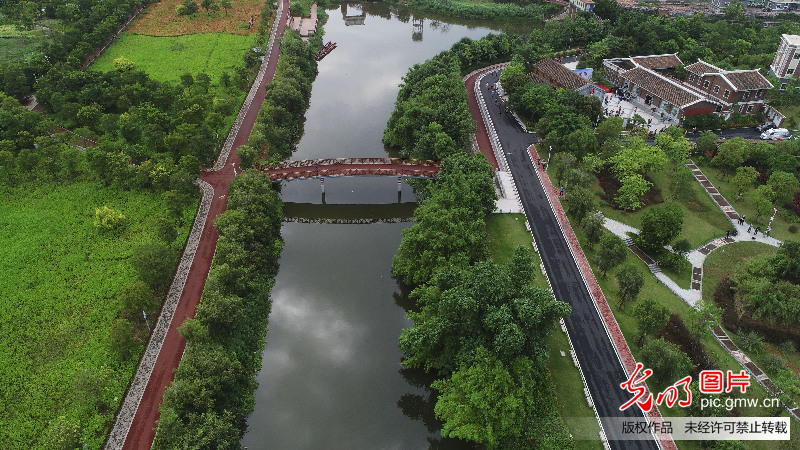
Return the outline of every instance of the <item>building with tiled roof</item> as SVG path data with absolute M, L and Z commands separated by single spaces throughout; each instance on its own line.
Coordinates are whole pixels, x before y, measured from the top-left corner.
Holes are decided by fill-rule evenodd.
M 536 81 L 549 84 L 553 86 L 572 90 L 576 90 L 588 84 L 590 82 L 556 61 L 548 58 L 541 61 L 534 65 L 531 75 Z
M 757 113 L 763 111 L 766 91 L 774 86 L 757 70 L 740 70 L 728 71 L 701 60 L 697 62 L 686 67 L 686 76 L 684 83 L 689 87 L 719 102 L 722 106 L 717 112 L 727 115 L 734 112 L 738 112 L 744 115 Z
M 704 114 L 716 112 L 727 116 L 735 112 L 743 114 L 752 114 L 763 111 L 765 92 L 774 86 L 757 70 L 746 70 L 728 71 L 701 60 L 685 67 L 686 77 L 683 81 L 676 79 L 674 69 L 683 64 L 676 54 L 608 59 L 603 62 L 607 79 L 627 92 L 639 97 L 654 110 L 679 119 L 685 116 Z

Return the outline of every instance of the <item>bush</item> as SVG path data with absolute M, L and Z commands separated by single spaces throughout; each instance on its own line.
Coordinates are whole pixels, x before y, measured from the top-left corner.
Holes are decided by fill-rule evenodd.
M 770 353 L 768 353 L 761 359 L 762 367 L 766 372 L 771 373 L 776 373 L 785 368 L 786 364 L 782 358 Z
M 688 260 L 685 255 L 679 253 L 675 253 L 669 252 L 663 257 L 661 261 L 663 266 L 669 270 L 676 272 L 680 272 L 686 269 L 690 264 Z
M 101 231 L 109 231 L 115 229 L 121 225 L 125 218 L 125 217 L 120 211 L 112 209 L 104 205 L 103 208 L 96 208 L 94 220 L 94 227 Z
M 794 340 L 788 340 L 779 345 L 780 350 L 785 353 L 793 353 L 797 351 L 797 346 Z
M 737 332 L 737 342 L 739 347 L 746 352 L 752 355 L 758 355 L 762 354 L 764 350 L 763 343 L 763 339 L 760 335 L 753 331 L 747 333 Z
M 189 15 L 188 8 L 183 4 L 181 4 L 176 6 L 175 11 L 176 15 Z
M 796 234 L 798 230 L 798 226 L 795 224 L 793 224 L 789 226 L 788 231 L 793 234 Z

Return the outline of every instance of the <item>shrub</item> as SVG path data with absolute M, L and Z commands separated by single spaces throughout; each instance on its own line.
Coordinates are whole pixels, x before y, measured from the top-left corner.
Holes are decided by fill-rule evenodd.
M 758 355 L 764 352 L 763 339 L 760 335 L 753 331 L 747 333 L 737 332 L 738 346 L 744 351 L 753 355 Z
M 789 226 L 788 231 L 793 234 L 796 234 L 798 230 L 798 226 L 795 224 L 793 224 Z
M 769 373 L 776 373 L 787 366 L 783 359 L 778 356 L 774 355 L 768 352 L 761 360 L 762 368 Z
M 103 208 L 96 208 L 94 220 L 94 225 L 98 230 L 105 231 L 109 231 L 115 229 L 121 225 L 125 218 L 125 217 L 120 211 L 112 209 L 104 205 Z
M 668 269 L 675 272 L 680 272 L 686 269 L 689 264 L 689 262 L 685 255 L 679 253 L 675 253 L 669 252 L 663 257 L 661 261 L 663 266 Z
M 189 15 L 188 8 L 183 4 L 181 4 L 176 6 L 175 11 L 176 15 Z
M 788 340 L 779 345 L 780 350 L 785 353 L 793 353 L 797 351 L 797 346 L 794 340 Z

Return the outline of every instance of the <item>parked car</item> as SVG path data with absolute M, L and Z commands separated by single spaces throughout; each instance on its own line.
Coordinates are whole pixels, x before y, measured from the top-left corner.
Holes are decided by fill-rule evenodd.
M 772 122 L 766 122 L 768 123 L 761 124 L 755 127 L 759 132 L 763 132 L 773 128 L 776 128 L 776 125 Z
M 783 140 L 788 138 L 791 136 L 791 132 L 784 128 L 774 128 L 764 132 L 760 135 L 761 139 L 766 140 Z

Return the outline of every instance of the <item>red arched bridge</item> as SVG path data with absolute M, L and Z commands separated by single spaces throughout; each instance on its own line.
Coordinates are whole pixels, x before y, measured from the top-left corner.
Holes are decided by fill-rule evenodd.
M 269 175 L 272 181 L 328 177 L 351 176 L 393 176 L 413 178 L 434 178 L 441 169 L 439 161 L 395 158 L 335 158 L 325 159 L 291 161 L 261 166 L 262 170 Z

